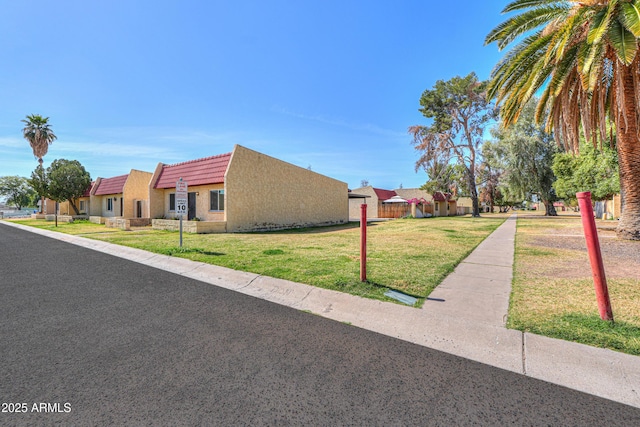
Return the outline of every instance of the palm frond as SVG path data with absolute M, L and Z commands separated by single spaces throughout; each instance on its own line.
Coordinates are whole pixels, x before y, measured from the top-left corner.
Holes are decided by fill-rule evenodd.
M 587 37 L 587 44 L 596 44 L 600 42 L 609 29 L 609 26 L 612 19 L 612 12 L 613 14 L 612 5 L 616 3 L 615 2 L 610 2 L 608 7 L 601 10 L 597 12 L 591 21 Z
M 499 25 L 490 32 L 485 39 L 485 45 L 496 41 L 500 51 L 517 38 L 526 33 L 542 25 L 545 25 L 556 20 L 561 20 L 566 19 L 569 9 L 561 6 L 552 5 L 531 10 L 515 16 L 511 18 Z
M 624 27 L 632 33 L 636 37 L 640 37 L 640 1 L 636 0 L 637 1 L 626 3 L 621 3 L 620 6 L 621 7 L 620 20 Z
M 517 0 L 508 4 L 502 11 L 503 14 L 519 10 L 543 6 L 554 3 L 565 3 L 567 2 L 556 0 Z
M 621 24 L 618 20 L 614 20 L 608 32 L 608 37 L 611 44 L 614 49 L 619 60 L 626 65 L 630 65 L 635 57 L 638 47 L 636 37 Z
M 515 78 L 521 77 L 536 63 L 544 59 L 544 55 L 547 50 L 547 44 L 552 37 L 551 35 L 543 36 L 538 32 L 524 40 L 511 50 L 492 72 L 491 79 L 488 88 L 488 96 L 490 100 L 495 97 L 498 88 L 503 87 L 510 87 L 512 84 L 506 84 L 507 81 L 511 81 Z

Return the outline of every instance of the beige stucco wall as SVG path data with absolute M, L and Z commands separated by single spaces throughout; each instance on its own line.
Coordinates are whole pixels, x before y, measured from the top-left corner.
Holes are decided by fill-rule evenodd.
M 378 198 L 372 186 L 368 186 L 355 189 L 352 189 L 352 193 L 369 196 L 371 196 L 365 199 L 349 199 L 349 218 L 360 218 L 361 214 L 360 207 L 361 204 L 367 204 L 367 218 L 378 218 Z
M 138 201 L 142 201 L 142 214 L 141 218 L 150 218 L 149 197 L 149 184 L 153 175 L 152 173 L 132 169 L 127 179 L 123 188 L 123 195 L 124 199 L 123 206 L 123 212 L 121 216 L 125 218 L 136 218 L 136 204 Z
M 157 219 L 165 217 L 164 208 L 164 189 L 154 189 L 155 185 L 159 178 L 164 164 L 159 162 L 156 168 L 149 183 L 149 214 L 151 219 Z
M 90 197 L 80 197 L 82 198 L 75 199 L 74 202 L 79 211 L 79 215 L 89 214 L 90 210 Z M 68 201 L 64 201 L 59 204 L 59 215 L 77 215 L 73 209 Z M 85 205 L 85 209 L 81 209 L 80 202 L 84 201 Z
M 276 229 L 317 225 L 343 223 L 348 221 L 349 212 L 347 183 L 342 182 L 254 151 L 236 144 L 225 177 L 226 212 L 227 230 L 231 232 Z
M 210 206 L 210 190 L 224 190 L 224 184 L 211 184 L 213 185 L 188 186 L 188 193 L 196 193 L 196 218 L 202 221 L 225 221 L 225 211 L 213 211 L 209 210 Z M 175 194 L 175 188 L 169 188 L 171 189 L 155 190 L 162 193 L 160 198 L 163 202 L 162 218 L 176 218 L 175 212 L 169 210 L 170 204 L 170 194 Z
M 121 200 L 123 197 L 123 192 L 118 194 L 99 196 L 92 195 L 90 204 L 92 213 L 92 215 L 100 216 L 105 217 L 117 217 L 122 216 L 121 205 Z M 107 199 L 113 199 L 113 211 L 107 211 L 108 204 Z M 97 213 L 93 214 L 95 205 L 97 208 Z M 124 209 L 124 201 L 123 204 Z
M 450 202 L 443 201 L 437 202 L 439 201 L 432 201 L 434 207 L 433 214 L 435 216 L 456 216 L 456 212 L 457 206 L 455 201 L 448 201 Z M 449 209 L 446 208 L 449 207 Z
M 132 169 L 123 187 L 123 193 L 104 195 L 97 195 L 93 194 L 99 186 L 100 182 L 103 178 L 97 178 L 93 188 L 91 198 L 89 204 L 89 212 L 90 216 L 99 217 L 105 217 L 109 218 L 113 217 L 136 218 L 136 203 L 139 199 L 143 201 L 143 205 L 142 218 L 150 218 L 149 197 L 149 183 L 153 176 L 152 173 Z M 107 199 L 113 199 L 113 211 L 107 211 Z

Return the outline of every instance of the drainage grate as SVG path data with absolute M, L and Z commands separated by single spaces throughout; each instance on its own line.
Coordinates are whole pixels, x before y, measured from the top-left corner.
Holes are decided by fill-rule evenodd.
M 405 304 L 413 306 L 417 301 L 417 298 L 412 297 L 403 293 L 392 290 L 388 290 L 384 295 L 397 300 Z

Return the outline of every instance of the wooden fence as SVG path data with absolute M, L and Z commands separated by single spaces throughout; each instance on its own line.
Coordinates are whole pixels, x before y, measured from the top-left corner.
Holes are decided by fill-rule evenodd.
M 411 215 L 411 205 L 406 203 L 379 203 L 378 208 L 378 218 L 399 218 L 406 217 Z M 415 209 L 422 211 L 423 215 L 427 213 L 433 214 L 431 205 L 422 206 L 424 205 L 418 205 Z

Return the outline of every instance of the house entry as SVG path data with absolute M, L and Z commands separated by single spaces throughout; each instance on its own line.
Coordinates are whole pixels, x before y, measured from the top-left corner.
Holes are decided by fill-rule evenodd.
M 194 192 L 189 192 L 188 195 L 188 214 L 187 219 L 189 220 L 193 220 L 196 216 L 196 193 Z

